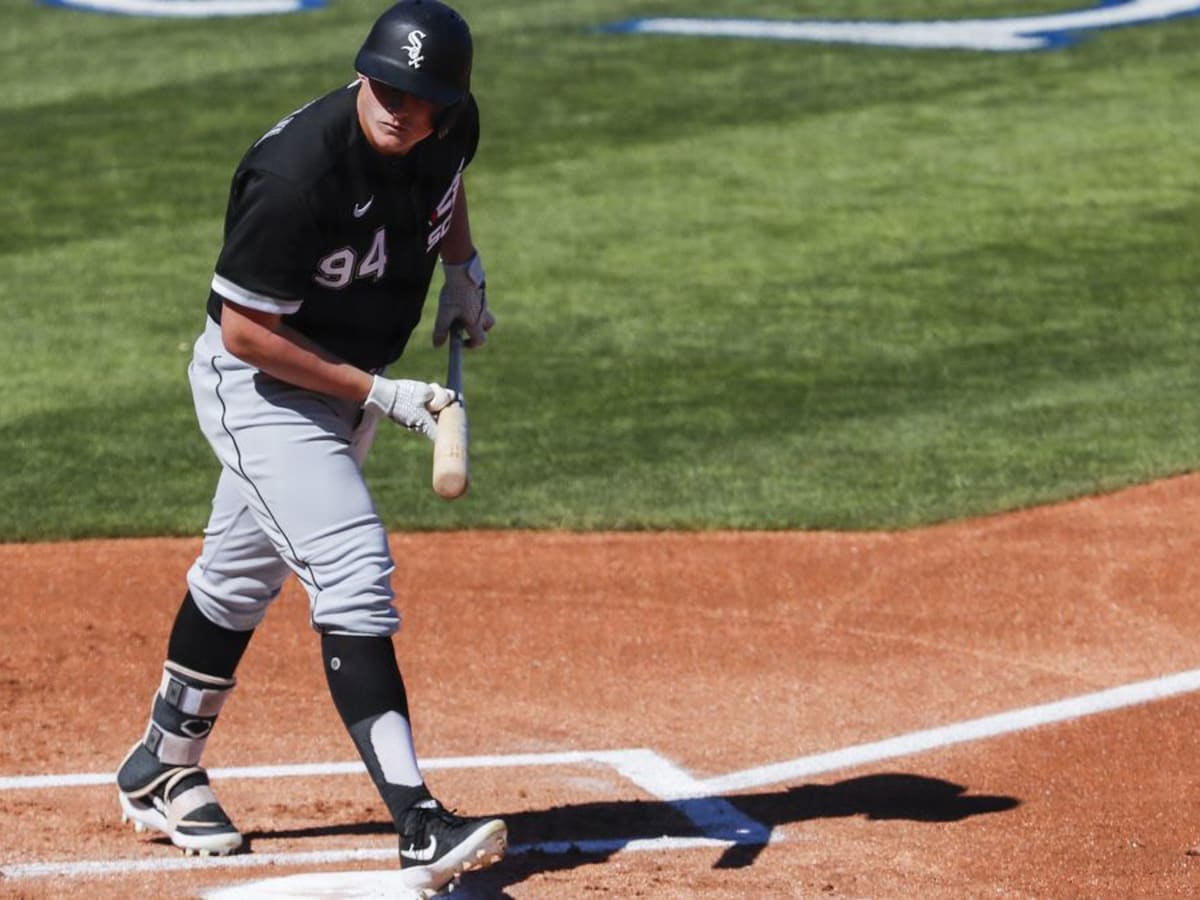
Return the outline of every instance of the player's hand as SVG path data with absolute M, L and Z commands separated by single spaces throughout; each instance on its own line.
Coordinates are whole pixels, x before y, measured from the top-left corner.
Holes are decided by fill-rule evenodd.
M 410 430 L 422 433 L 432 440 L 437 437 L 436 413 L 458 399 L 456 392 L 434 383 L 403 379 L 394 380 L 375 375 L 363 408 L 374 407 L 395 422 Z
M 495 324 L 495 319 L 486 304 L 486 278 L 480 257 L 477 252 L 467 262 L 459 264 L 443 263 L 444 283 L 439 296 L 438 309 L 433 332 L 433 345 L 438 348 L 447 340 L 450 329 L 456 325 L 465 329 L 467 334 L 465 345 L 474 349 L 485 344 L 487 333 Z

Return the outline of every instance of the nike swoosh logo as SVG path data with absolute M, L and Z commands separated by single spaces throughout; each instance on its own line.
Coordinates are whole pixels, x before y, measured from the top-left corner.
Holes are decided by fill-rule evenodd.
M 401 850 L 401 855 L 412 860 L 420 862 L 426 862 L 432 859 L 437 849 L 437 839 L 435 835 L 430 835 L 428 844 L 425 848 L 418 850 L 414 845 L 410 845 L 408 848 Z
M 361 218 L 369 209 L 373 203 L 374 198 L 373 195 L 363 205 L 355 204 L 353 211 L 354 218 Z

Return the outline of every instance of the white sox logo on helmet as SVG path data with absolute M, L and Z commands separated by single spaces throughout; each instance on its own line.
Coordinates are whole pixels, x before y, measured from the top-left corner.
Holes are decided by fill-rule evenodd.
M 422 41 L 427 35 L 423 32 L 419 30 L 413 30 L 408 35 L 408 43 L 405 49 L 408 55 L 408 64 L 413 68 L 419 68 L 424 58 L 422 54 L 423 46 Z
M 1144 24 L 1200 14 L 1200 0 L 1105 0 L 1092 8 L 1056 13 L 994 18 L 916 21 L 826 20 L 673 17 L 631 19 L 606 26 L 601 30 L 634 33 L 672 34 L 702 37 L 728 37 L 857 44 L 892 47 L 991 51 L 1004 52 L 1055 49 L 1068 45 L 1078 36 L 1087 31 Z

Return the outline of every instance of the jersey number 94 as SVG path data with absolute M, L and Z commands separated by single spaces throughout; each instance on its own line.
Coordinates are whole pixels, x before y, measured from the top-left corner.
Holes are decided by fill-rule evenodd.
M 359 255 L 354 248 L 345 247 L 331 253 L 319 261 L 314 279 L 321 286 L 332 289 L 342 289 L 348 286 L 354 278 L 380 280 L 385 273 L 387 264 L 386 235 L 385 227 L 380 226 L 375 232 L 370 248 L 360 261 Z

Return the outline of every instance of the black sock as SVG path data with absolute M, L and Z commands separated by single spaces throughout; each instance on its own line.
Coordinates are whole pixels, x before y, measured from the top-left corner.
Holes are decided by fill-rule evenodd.
M 220 678 L 232 678 L 253 633 L 253 629 L 246 631 L 235 631 L 221 627 L 210 620 L 200 611 L 189 590 L 183 599 L 175 620 L 168 643 L 167 659 L 194 671 Z
M 326 677 L 332 699 L 398 829 L 404 814 L 413 806 L 431 796 L 423 781 L 418 784 L 401 784 L 388 780 L 372 737 L 373 726 L 388 713 L 402 717 L 407 728 L 409 715 L 406 693 L 390 637 L 322 634 L 322 652 Z M 411 752 L 411 747 L 403 747 L 403 757 Z

